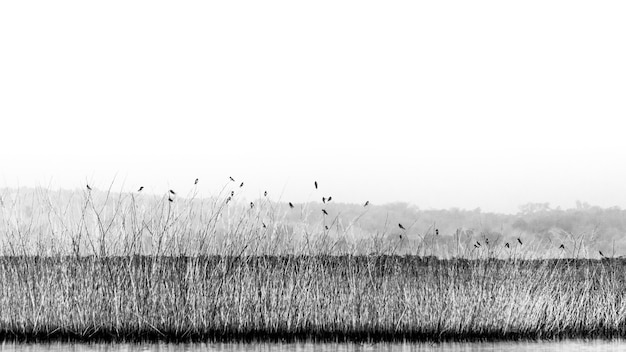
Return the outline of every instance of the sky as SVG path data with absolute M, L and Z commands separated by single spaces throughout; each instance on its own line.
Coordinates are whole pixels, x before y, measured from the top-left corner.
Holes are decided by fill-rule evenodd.
M 622 1 L 311 1 L 27 1 L 0 1 L 0 187 L 83 188 L 86 182 L 96 188 L 135 191 L 139 185 L 158 195 L 171 188 L 187 193 L 199 177 L 198 192 L 208 195 L 217 193 L 231 177 L 244 182 L 244 195 L 252 200 L 266 189 L 274 199 L 297 202 L 318 201 L 326 194 L 341 202 L 382 204 L 402 200 L 424 209 L 459 208 L 515 213 L 521 204 L 540 201 L 570 209 L 579 200 L 605 207 L 626 205 L 626 130 L 621 123 L 626 115 L 626 3 Z M 321 189 L 312 188 L 316 179 Z

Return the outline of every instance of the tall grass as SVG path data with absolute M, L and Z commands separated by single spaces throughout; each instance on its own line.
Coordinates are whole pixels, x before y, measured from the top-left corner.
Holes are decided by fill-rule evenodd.
M 305 204 L 296 209 L 265 199 L 255 201 L 253 207 L 232 197 L 227 187 L 212 199 L 196 199 L 193 194 L 185 199 L 149 198 L 134 194 L 85 192 L 74 199 L 54 199 L 50 193 L 38 194 L 47 201 L 25 213 L 19 197 L 3 197 L 1 237 L 4 256 L 0 257 L 0 335 L 5 339 L 154 340 L 237 340 L 260 339 L 365 340 L 446 340 L 593 337 L 622 337 L 626 336 L 625 260 L 543 259 L 530 256 L 527 244 L 505 248 L 494 240 L 474 248 L 475 238 L 456 238 L 451 248 L 433 248 L 432 231 L 427 229 L 410 243 L 392 231 L 358 237 L 358 219 L 342 220 L 338 215 L 315 218 Z M 431 255 L 445 249 L 456 254 L 443 260 Z M 286 212 L 300 211 L 299 222 L 289 221 Z

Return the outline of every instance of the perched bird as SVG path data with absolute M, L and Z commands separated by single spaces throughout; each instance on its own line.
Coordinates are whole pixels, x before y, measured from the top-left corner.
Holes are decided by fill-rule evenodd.
M 517 238 L 517 242 L 518 241 L 520 245 L 524 245 L 523 244 L 520 238 Z
M 226 199 L 226 203 L 229 203 L 231 201 L 231 197 L 230 196 Z
M 290 201 L 289 204 L 290 208 L 292 208 L 293 210 L 294 206 Z
M 599 252 L 600 256 L 605 257 L 603 253 L 600 251 Z
M 231 197 L 235 196 L 234 195 L 234 191 L 231 191 Z
M 325 197 L 324 197 L 322 197 L 322 200 L 325 205 L 326 199 Z
M 565 249 L 564 244 L 561 244 L 559 247 L 559 249 Z
M 439 230 L 437 229 L 435 229 L 435 235 L 439 235 Z
M 240 188 L 243 187 L 244 183 L 245 182 L 241 182 L 240 187 L 239 185 Z
M 264 196 L 266 197 L 268 193 L 267 191 L 264 191 Z
M 488 246 L 489 243 L 489 239 L 487 238 L 486 237 L 485 241 Z
M 140 187 L 138 190 L 138 192 L 141 192 L 144 188 L 145 187 L 141 186 Z
M 400 223 L 398 225 L 400 229 L 405 230 L 404 226 Z
M 194 185 L 197 185 L 199 180 L 197 177 L 194 182 Z
M 329 196 L 327 200 L 329 203 L 332 199 L 332 196 Z
M 476 244 L 479 248 L 481 246 L 480 242 L 477 241 Z
M 322 209 L 322 212 L 326 215 L 328 215 L 327 211 L 324 209 Z
M 474 244 L 474 248 L 478 248 L 480 247 L 476 244 Z
M 174 191 L 170 189 L 169 191 L 172 195 L 176 195 L 176 193 Z
M 87 183 L 86 187 L 90 192 L 92 189 Z
M 505 245 L 506 248 L 510 248 L 510 246 L 508 242 L 505 244 Z
M 250 208 L 253 208 L 254 207 L 254 203 L 252 202 L 250 202 Z
M 168 200 L 169 202 L 173 202 L 173 199 L 169 196 L 168 195 Z
M 262 224 L 263 228 L 266 228 L 266 225 L 263 221 Z
M 330 228 L 326 225 L 325 228 L 327 230 Z
M 364 207 L 367 207 L 369 205 L 369 201 L 366 201 L 364 205 Z
M 402 239 L 403 238 L 401 234 L 399 235 L 399 239 Z
M 318 184 L 316 180 L 314 183 L 315 189 L 318 189 Z
M 229 176 L 230 180 L 230 181 L 235 182 L 234 178 L 230 177 Z

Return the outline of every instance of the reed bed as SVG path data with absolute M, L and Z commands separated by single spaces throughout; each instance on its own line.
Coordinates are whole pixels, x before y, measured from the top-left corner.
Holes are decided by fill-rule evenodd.
M 304 340 L 323 341 L 423 341 L 501 339 L 605 338 L 626 337 L 626 260 L 615 258 L 597 260 L 566 258 L 557 247 L 542 252 L 556 255 L 540 257 L 531 250 L 547 246 L 487 234 L 465 235 L 458 231 L 443 242 L 434 226 L 424 229 L 395 223 L 375 233 L 362 233 L 358 225 L 369 209 L 350 219 L 342 219 L 330 204 L 320 205 L 282 203 L 263 198 L 250 202 L 236 199 L 236 183 L 210 199 L 172 198 L 173 192 L 161 197 L 87 190 L 73 196 L 40 191 L 31 199 L 14 193 L 1 195 L 0 218 L 0 340 L 24 340 L 143 341 L 147 340 L 188 341 Z M 580 254 L 581 242 L 574 242 Z
M 617 260 L 517 260 L 442 260 L 405 256 L 365 256 L 141 257 L 82 257 L 5 257 L 0 259 L 0 334 L 5 339 L 59 339 L 133 341 L 143 340 L 194 341 L 272 340 L 393 341 L 500 339 L 538 339 L 596 337 L 624 337 L 626 332 L 625 261 Z

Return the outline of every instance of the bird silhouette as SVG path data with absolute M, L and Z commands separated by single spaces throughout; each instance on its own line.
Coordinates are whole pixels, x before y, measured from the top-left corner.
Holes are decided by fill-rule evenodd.
M 293 210 L 294 206 L 290 201 L 289 204 L 290 208 L 292 208 Z
M 231 201 L 231 197 L 230 196 L 226 199 L 226 203 L 229 203 Z
M 329 196 L 327 200 L 329 203 L 332 199 L 332 196 Z
M 173 202 L 173 199 L 169 196 L 168 195 L 168 200 L 169 202 Z
M 474 244 L 474 248 L 478 248 L 480 247 L 476 244 Z
M 518 241 L 520 245 L 524 245 L 523 244 L 520 238 L 517 238 L 517 242 Z
M 240 188 L 243 187 L 244 183 L 245 182 L 241 182 L 240 187 L 239 185 Z
M 234 195 L 234 191 L 231 191 L 231 197 L 235 196 Z
M 369 201 L 366 201 L 364 205 L 364 207 L 367 207 L 369 205 Z
M 325 226 L 325 230 L 328 230 L 329 228 L 326 224 Z
M 197 185 L 199 180 L 197 177 L 194 182 L 194 185 Z
M 404 226 L 400 223 L 398 225 L 400 229 L 405 230 Z
M 399 235 L 399 239 L 402 239 L 403 238 L 401 234 Z
M 140 187 L 138 190 L 138 192 L 141 192 L 144 188 L 145 187 L 141 186 Z
M 169 192 L 174 195 L 176 195 L 176 193 L 172 190 L 170 188 Z
M 254 207 L 254 203 L 252 202 L 250 202 L 250 208 L 252 209 Z
M 326 198 L 324 197 L 322 197 L 322 200 L 325 205 L 326 202 Z
M 264 196 L 266 197 L 268 193 L 267 191 L 264 191 Z
M 563 245 L 562 243 L 559 247 L 559 249 L 565 249 L 564 243 Z
M 435 235 L 439 235 L 439 230 L 437 229 L 435 229 Z
M 324 209 L 322 209 L 322 212 L 326 215 L 328 215 L 327 211 Z
M 600 250 L 599 252 L 600 256 L 604 257 L 604 255 Z
M 314 183 L 315 189 L 318 189 L 318 184 L 316 180 Z
M 488 246 L 489 243 L 489 239 L 487 238 L 486 237 L 485 241 Z
M 90 192 L 92 189 L 87 183 L 86 187 Z
M 229 176 L 230 180 L 230 181 L 235 182 L 234 178 L 230 177 Z
M 480 248 L 481 244 L 481 243 L 477 241 L 476 243 Z
M 505 245 L 506 248 L 510 248 L 510 246 L 508 242 L 505 244 Z
M 262 224 L 263 228 L 266 228 L 266 225 L 263 221 Z

